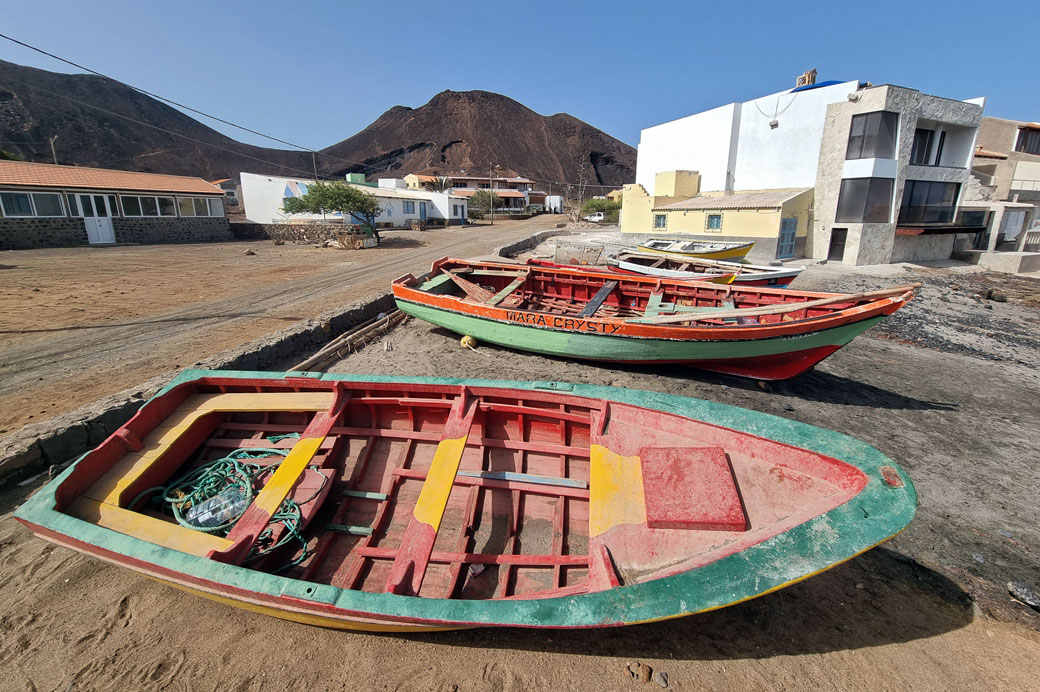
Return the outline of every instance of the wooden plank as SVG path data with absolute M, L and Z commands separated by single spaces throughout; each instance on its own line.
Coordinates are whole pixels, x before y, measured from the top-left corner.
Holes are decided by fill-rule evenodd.
M 526 273 L 516 279 L 488 300 L 485 304 L 489 306 L 496 306 L 525 283 L 527 277 Z
M 504 471 L 500 472 L 485 471 L 481 472 L 467 471 L 459 471 L 458 476 L 482 478 L 492 480 L 512 481 L 522 483 L 588 489 L 588 482 L 578 479 L 548 477 L 522 473 Z
M 546 485 L 513 481 L 488 479 L 464 475 L 460 474 L 455 477 L 455 485 L 468 486 L 475 485 L 489 489 L 517 491 L 554 497 L 570 497 L 589 500 L 589 490 L 556 485 Z M 391 472 L 396 476 L 409 479 L 424 480 L 426 476 L 423 472 L 409 469 L 398 469 Z
M 592 317 L 601 306 L 609 295 L 618 285 L 618 281 L 607 281 L 597 292 L 578 314 L 577 317 L 582 318 Z
M 663 291 L 651 292 L 643 317 L 653 317 L 661 312 L 662 308 Z
M 428 561 L 432 563 L 455 563 L 499 565 L 540 566 L 549 566 L 558 565 L 587 567 L 589 563 L 589 557 L 582 555 L 542 555 L 445 552 L 432 552 Z M 379 559 L 396 559 L 402 550 L 395 548 L 359 547 L 354 550 L 361 556 Z
M 748 525 L 734 475 L 726 452 L 720 447 L 693 448 L 683 447 L 643 447 L 640 452 L 642 479 L 645 492 L 646 523 L 649 528 L 715 531 L 747 531 Z
M 408 525 L 401 540 L 402 549 L 395 560 L 386 584 L 385 590 L 392 593 L 415 596 L 419 594 L 436 538 L 466 445 L 466 441 L 478 407 L 478 400 L 470 397 L 464 389 L 454 403 Z
M 343 496 L 354 498 L 382 501 L 387 500 L 389 496 L 384 493 L 361 491 L 347 489 L 342 492 Z
M 528 442 L 495 438 L 484 438 L 471 435 L 467 440 L 467 446 L 479 447 L 483 446 L 518 450 L 523 449 L 532 452 L 550 454 L 563 454 L 580 458 L 588 458 L 590 454 L 588 447 L 566 446 L 552 443 Z M 437 442 L 440 437 L 438 433 L 431 432 L 377 428 L 358 428 L 342 426 L 337 426 L 332 429 L 331 434 L 340 435 L 379 437 L 397 439 L 410 439 L 418 441 Z
M 213 551 L 222 550 L 231 546 L 232 542 L 224 538 L 184 527 L 176 523 L 164 521 L 150 516 L 86 498 L 81 496 L 71 504 L 67 511 L 71 515 L 88 522 L 150 543 L 193 555 L 204 557 Z
M 451 277 L 448 273 L 442 273 L 423 283 L 418 289 L 422 291 L 428 291 L 452 280 Z
M 373 528 L 369 527 L 337 524 L 327 524 L 325 530 L 340 533 L 344 533 L 354 535 L 369 536 L 373 534 Z

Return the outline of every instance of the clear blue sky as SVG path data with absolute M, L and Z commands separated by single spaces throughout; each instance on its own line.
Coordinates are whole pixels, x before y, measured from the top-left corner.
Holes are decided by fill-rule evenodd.
M 393 105 L 420 106 L 441 90 L 482 89 L 502 93 L 545 115 L 565 111 L 635 146 L 640 129 L 730 102 L 749 99 L 794 86 L 795 75 L 816 66 L 820 81 L 832 79 L 892 83 L 955 99 L 987 96 L 986 115 L 1024 120 L 1040 120 L 1036 46 L 1019 27 L 1036 26 L 1038 2 L 841 2 L 721 2 L 709 7 L 693 2 L 454 1 L 450 2 L 176 2 L 38 0 L 4 4 L 2 32 L 137 86 L 269 134 L 318 149 L 353 135 Z M 76 71 L 47 57 L 0 39 L 1 59 L 56 71 Z M 208 124 L 240 140 L 268 146 L 272 143 L 205 120 Z

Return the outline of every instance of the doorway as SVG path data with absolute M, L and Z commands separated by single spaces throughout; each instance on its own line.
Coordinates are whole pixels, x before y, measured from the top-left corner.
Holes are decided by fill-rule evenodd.
M 427 205 L 425 201 L 420 201 L 419 205 L 420 213 L 420 219 L 424 224 L 427 220 Z
M 831 235 L 827 259 L 835 261 L 843 261 L 847 235 L 847 229 L 843 228 L 832 228 Z
M 776 259 L 785 259 L 794 257 L 795 249 L 797 226 L 798 218 L 782 218 L 781 222 L 776 255 Z
M 108 196 L 99 194 L 76 194 L 76 199 L 80 213 L 84 220 L 89 244 L 96 244 L 114 243 L 115 239 L 112 218 L 113 210 L 110 206 Z

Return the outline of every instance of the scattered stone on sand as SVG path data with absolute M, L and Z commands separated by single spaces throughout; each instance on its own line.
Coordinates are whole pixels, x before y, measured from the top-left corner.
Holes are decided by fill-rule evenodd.
M 652 678 L 653 672 L 652 667 L 646 664 L 642 664 L 640 668 L 640 681 L 644 683 L 650 682 Z
M 664 688 L 668 688 L 668 674 L 664 672 L 657 672 L 653 677 L 654 682 L 656 682 L 660 687 Z
M 972 558 L 977 562 L 981 564 L 985 564 L 985 560 L 984 556 L 979 553 L 975 552 L 972 553 Z
M 246 249 L 243 253 L 243 255 L 249 256 L 256 255 L 255 251 L 251 249 Z
M 1022 582 L 1008 582 L 1008 591 L 1012 597 L 1039 612 L 1040 612 L 1040 595 Z

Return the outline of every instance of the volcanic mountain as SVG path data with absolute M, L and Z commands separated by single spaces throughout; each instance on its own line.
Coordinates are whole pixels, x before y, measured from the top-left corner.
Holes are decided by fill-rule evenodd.
M 233 177 L 243 171 L 303 177 L 312 174 L 311 153 L 247 145 L 223 135 L 178 110 L 112 80 L 98 76 L 55 73 L 0 61 L 0 147 L 30 161 L 51 162 L 50 137 L 58 136 L 54 142 L 59 163 L 198 176 L 210 179 Z M 359 171 L 371 179 L 417 173 L 486 173 L 489 164 L 543 181 L 562 181 L 617 186 L 634 180 L 636 149 L 569 115 L 542 116 L 508 97 L 486 91 L 441 92 L 420 108 L 394 106 L 358 134 L 316 153 L 318 174 L 331 177 Z

